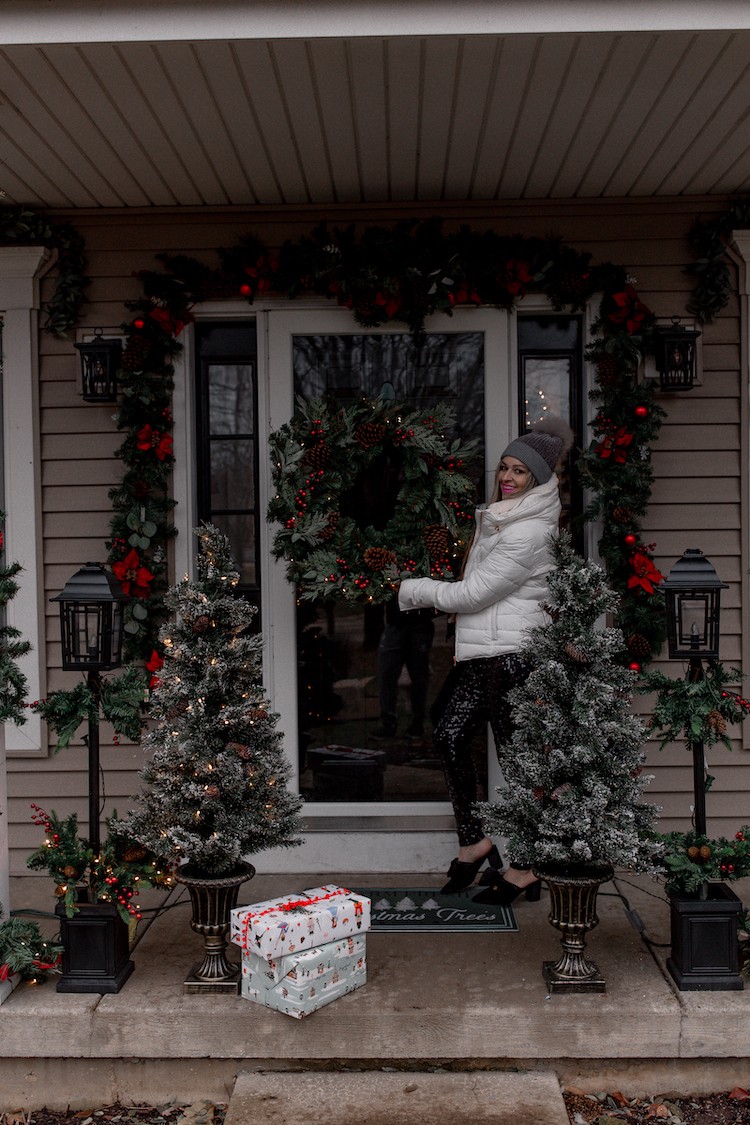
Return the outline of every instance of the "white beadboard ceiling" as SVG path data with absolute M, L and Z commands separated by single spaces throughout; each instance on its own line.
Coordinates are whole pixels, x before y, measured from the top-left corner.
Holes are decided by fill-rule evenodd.
M 0 187 L 3 202 L 47 208 L 262 205 L 696 195 L 750 190 L 750 29 L 391 35 L 176 39 L 103 41 L 7 42 L 0 17 Z

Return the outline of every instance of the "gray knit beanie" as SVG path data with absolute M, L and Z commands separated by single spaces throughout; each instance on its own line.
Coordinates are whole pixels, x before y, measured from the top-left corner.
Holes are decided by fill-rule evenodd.
M 522 462 L 541 485 L 551 479 L 560 458 L 570 449 L 574 435 L 569 425 L 558 417 L 547 417 L 538 423 L 532 431 L 511 441 L 504 451 L 501 459 L 507 456 L 513 456 Z

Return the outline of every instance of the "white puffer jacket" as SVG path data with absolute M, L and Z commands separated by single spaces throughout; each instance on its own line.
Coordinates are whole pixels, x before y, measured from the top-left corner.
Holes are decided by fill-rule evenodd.
M 448 582 L 424 578 L 402 580 L 399 591 L 399 607 L 404 610 L 432 607 L 448 613 L 456 613 L 456 657 L 458 661 L 499 655 L 517 651 L 525 631 L 544 622 L 545 618 L 541 605 L 546 595 L 546 575 L 553 569 L 548 542 L 550 534 L 558 530 L 561 509 L 557 475 L 553 475 L 549 481 L 532 489 L 517 500 L 478 508 L 476 514 L 477 530 L 461 582 Z

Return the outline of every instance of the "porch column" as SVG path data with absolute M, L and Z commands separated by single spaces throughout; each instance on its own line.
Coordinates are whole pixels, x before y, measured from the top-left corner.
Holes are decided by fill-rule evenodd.
M 41 500 L 38 407 L 38 345 L 39 277 L 51 255 L 45 247 L 1 247 L 0 252 L 0 316 L 2 320 L 2 505 L 6 513 L 5 558 L 22 564 L 18 593 L 8 606 L 7 619 L 33 645 L 32 651 L 18 662 L 28 681 L 29 698 L 40 698 L 43 684 L 42 665 L 44 650 L 41 551 Z M 9 911 L 9 853 L 8 834 L 7 754 L 36 756 L 42 753 L 41 720 L 30 713 L 26 725 L 5 724 L 0 727 L 0 902 Z
M 748 574 L 748 563 L 750 555 L 750 445 L 748 438 L 750 419 L 748 392 L 750 385 L 750 230 L 733 231 L 731 238 L 731 247 L 738 262 L 738 287 L 740 310 L 740 377 L 741 395 L 740 455 L 741 459 L 740 494 L 741 508 L 740 525 L 744 532 L 744 540 L 742 544 L 741 591 L 741 605 L 746 608 L 750 602 L 750 578 Z M 741 616 L 742 642 L 742 653 L 746 654 L 750 645 L 750 624 L 746 611 Z M 744 749 L 750 748 L 750 732 L 746 728 L 748 724 L 742 724 L 742 744 Z

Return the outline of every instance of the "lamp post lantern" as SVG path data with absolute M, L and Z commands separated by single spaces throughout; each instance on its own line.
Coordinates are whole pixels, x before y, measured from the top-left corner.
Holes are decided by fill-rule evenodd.
M 720 591 L 729 587 L 721 582 L 713 566 L 700 549 L 688 547 L 661 584 L 665 597 L 666 624 L 669 658 L 689 660 L 687 678 L 692 682 L 699 682 L 704 678 L 703 659 L 718 660 L 720 637 Z M 695 829 L 697 834 L 706 836 L 705 789 L 706 791 L 704 748 L 701 741 L 691 743 L 693 759 L 694 803 Z
M 96 716 L 89 715 L 87 743 L 89 780 L 89 837 L 94 856 L 98 857 L 100 851 L 99 744 L 98 714 L 101 695 L 101 672 L 113 670 L 121 665 L 124 605 L 127 598 L 116 578 L 99 563 L 89 562 L 70 578 L 59 595 L 50 600 L 59 604 L 61 630 L 63 670 L 78 670 L 87 672 L 87 682 L 95 702 Z
M 117 400 L 117 373 L 122 361 L 122 341 L 118 338 L 104 339 L 101 328 L 96 328 L 93 339 L 74 345 L 80 354 L 82 394 L 84 401 L 95 403 L 110 403 Z

